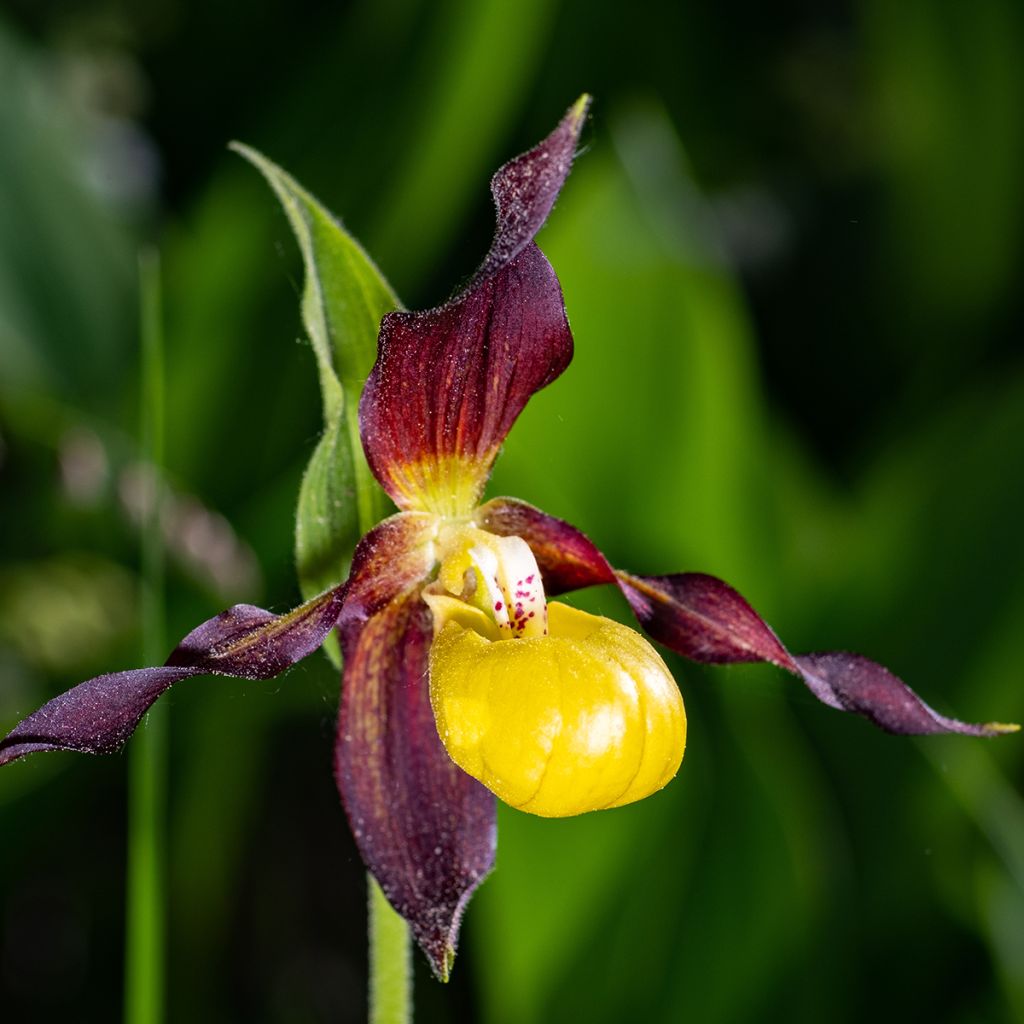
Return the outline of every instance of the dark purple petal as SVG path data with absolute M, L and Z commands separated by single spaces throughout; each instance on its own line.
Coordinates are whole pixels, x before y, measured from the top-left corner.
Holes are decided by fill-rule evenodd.
M 571 361 L 572 343 L 558 279 L 532 239 L 546 218 L 569 171 L 588 103 L 580 101 L 543 143 L 500 169 L 491 181 L 497 212 L 497 229 L 490 251 L 468 288 L 446 305 L 419 313 L 399 312 L 388 314 L 381 324 L 377 359 L 360 400 L 361 437 L 373 473 L 399 507 L 453 515 L 466 514 L 477 503 L 502 441 L 532 394 L 555 379 Z
M 489 252 L 477 274 L 478 278 L 492 274 L 513 260 L 535 236 L 546 220 L 568 174 L 577 147 L 580 131 L 590 104 L 590 96 L 584 95 L 570 109 L 553 132 L 536 147 L 506 163 L 493 175 L 490 186 L 496 209 L 497 219 L 496 232 Z
M 190 668 L 157 667 L 110 673 L 91 679 L 56 697 L 25 719 L 0 742 L 0 766 L 30 753 L 54 750 L 66 750 L 97 754 L 113 752 L 125 743 L 149 707 L 175 682 L 201 672 Z
M 1017 725 L 1000 723 L 970 724 L 943 716 L 928 706 L 902 681 L 882 666 L 859 655 L 836 652 L 797 656 L 795 660 L 806 683 L 819 698 L 832 705 L 864 716 L 886 731 L 899 734 L 927 734 L 952 732 L 986 737 L 1017 731 Z
M 770 628 L 739 593 L 719 579 L 703 574 L 681 574 L 645 578 L 617 571 L 617 580 L 638 619 L 653 637 L 681 655 L 701 663 L 771 662 L 799 676 L 818 699 L 833 708 L 859 713 L 887 732 L 902 734 L 956 733 L 980 736 L 993 736 L 1017 730 L 1017 726 L 998 723 L 972 724 L 945 717 L 927 706 L 908 686 L 881 665 L 859 655 L 832 652 L 793 657 Z
M 361 541 L 355 552 L 339 626 L 345 663 L 335 758 L 336 779 L 362 859 L 395 909 L 405 918 L 439 978 L 446 979 L 452 965 L 462 913 L 472 893 L 492 867 L 496 842 L 494 796 L 453 764 L 438 737 L 429 700 L 427 658 L 433 632 L 430 614 L 419 593 L 436 564 L 436 517 L 405 511 L 382 522 Z
M 483 529 L 502 536 L 519 536 L 528 543 L 537 561 L 547 593 L 554 595 L 589 586 L 616 582 L 614 572 L 602 553 L 583 533 L 570 524 L 522 501 L 504 497 L 494 499 L 481 506 L 474 515 L 474 521 Z
M 739 593 L 715 577 L 694 573 L 642 578 L 618 571 L 619 585 L 637 617 L 650 635 L 671 649 L 695 661 L 707 663 L 770 662 L 796 672 L 796 665 L 774 633 Z
M 352 620 L 341 629 L 345 668 L 335 756 L 336 779 L 361 856 L 393 907 L 405 918 L 438 977 L 446 981 L 453 962 L 462 913 L 472 893 L 493 867 L 496 839 L 494 795 L 452 763 L 438 736 L 429 700 L 427 668 L 432 632 L 431 616 L 416 588 L 364 621 Z
M 199 626 L 186 636 L 168 658 L 167 666 L 188 666 L 198 673 L 227 675 L 250 679 L 266 679 L 276 676 L 320 647 L 337 621 L 345 594 L 343 585 L 324 593 L 287 613 L 276 615 L 251 605 L 237 605 Z
M 794 657 L 747 601 L 734 589 L 714 576 L 692 573 L 645 578 L 612 569 L 602 553 L 584 534 L 569 524 L 516 499 L 496 498 L 477 509 L 473 520 L 482 528 L 503 536 L 520 536 L 528 542 L 541 570 L 546 591 L 553 594 L 602 583 L 616 582 L 647 633 L 682 656 L 701 663 L 769 662 L 798 675 L 817 698 L 833 708 L 859 713 L 886 731 L 904 734 L 951 732 L 988 737 L 1016 730 L 1016 726 L 998 723 L 970 724 L 942 716 L 923 702 L 901 680 L 880 665 L 856 654 L 828 653 Z
M 175 682 L 195 675 L 214 674 L 256 679 L 274 677 L 320 646 L 336 622 L 341 609 L 344 587 L 338 587 L 281 616 L 247 605 L 237 605 L 196 628 L 179 644 L 164 667 L 144 668 L 100 675 L 55 698 L 24 720 L 0 743 L 0 766 L 29 753 L 50 750 L 70 750 L 95 754 L 112 752 L 124 744 L 151 705 Z

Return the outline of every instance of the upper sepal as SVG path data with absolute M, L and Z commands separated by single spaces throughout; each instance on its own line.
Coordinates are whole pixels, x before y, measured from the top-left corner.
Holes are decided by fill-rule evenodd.
M 316 649 L 334 626 L 341 608 L 343 588 L 336 588 L 281 616 L 250 605 L 238 605 L 205 622 L 185 637 L 163 667 L 143 668 L 101 675 L 82 683 L 55 698 L 22 721 L 0 744 L 0 766 L 32 752 L 53 750 L 70 750 L 95 754 L 113 752 L 127 740 L 151 705 L 174 683 L 188 677 L 206 674 L 228 675 L 251 679 L 272 678 Z
M 496 231 L 490 250 L 476 275 L 477 279 L 491 275 L 513 260 L 534 237 L 547 219 L 569 171 L 591 100 L 585 93 L 568 111 L 554 131 L 536 147 L 506 163 L 493 175 L 490 186 L 496 210 Z
M 377 359 L 360 400 L 360 425 L 364 449 L 373 473 L 399 507 L 455 516 L 467 514 L 479 499 L 502 441 L 532 394 L 555 379 L 572 359 L 572 341 L 557 276 L 532 240 L 548 215 L 569 170 L 588 104 L 585 97 L 568 112 L 557 128 L 538 146 L 502 167 L 492 181 L 498 226 L 489 253 L 466 290 L 441 307 L 417 313 L 393 312 L 384 318 L 379 335 Z

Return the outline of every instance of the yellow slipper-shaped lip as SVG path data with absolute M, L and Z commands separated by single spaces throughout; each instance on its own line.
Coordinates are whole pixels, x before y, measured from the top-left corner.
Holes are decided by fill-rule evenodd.
M 678 687 L 659 655 L 640 634 L 619 623 L 554 602 L 548 605 L 548 636 L 496 641 L 487 617 L 465 606 L 449 617 L 433 643 L 430 658 L 430 696 L 439 735 L 454 762 L 513 807 L 545 817 L 559 817 L 628 804 L 659 790 L 676 775 L 685 749 L 686 717 Z

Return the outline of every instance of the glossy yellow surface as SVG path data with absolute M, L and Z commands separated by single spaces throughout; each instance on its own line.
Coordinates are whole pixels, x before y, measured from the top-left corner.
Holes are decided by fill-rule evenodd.
M 686 729 L 685 711 L 676 683 L 656 651 L 639 633 L 616 622 L 550 602 L 548 636 L 496 641 L 483 616 L 473 611 L 448 616 L 433 643 L 430 658 L 430 695 L 439 735 L 453 760 L 508 804 L 539 816 L 559 817 L 627 804 L 659 790 L 677 773 L 684 752 Z

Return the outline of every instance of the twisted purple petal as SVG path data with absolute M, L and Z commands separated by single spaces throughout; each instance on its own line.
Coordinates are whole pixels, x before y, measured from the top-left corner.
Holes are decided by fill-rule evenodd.
M 905 683 L 887 669 L 863 656 L 836 652 L 793 656 L 747 601 L 734 588 L 712 576 L 696 573 L 646 577 L 613 570 L 601 552 L 577 528 L 515 499 L 498 498 L 481 507 L 475 519 L 480 526 L 498 534 L 522 536 L 531 546 L 547 587 L 551 580 L 551 593 L 608 582 L 616 582 L 647 633 L 666 646 L 691 660 L 704 663 L 770 662 L 798 676 L 819 700 L 833 708 L 862 715 L 883 730 L 898 734 L 954 733 L 989 737 L 1017 730 L 1017 726 L 1000 723 L 969 724 L 940 714 L 921 700 Z
M 211 674 L 253 679 L 272 678 L 319 647 L 334 626 L 342 605 L 343 587 L 338 587 L 281 616 L 249 605 L 237 605 L 197 627 L 182 640 L 163 667 L 141 668 L 102 675 L 86 681 L 58 696 L 22 721 L 0 743 L 0 766 L 30 753 L 52 750 L 70 750 L 95 754 L 114 752 L 125 743 L 151 705 L 174 683 L 192 676 Z

